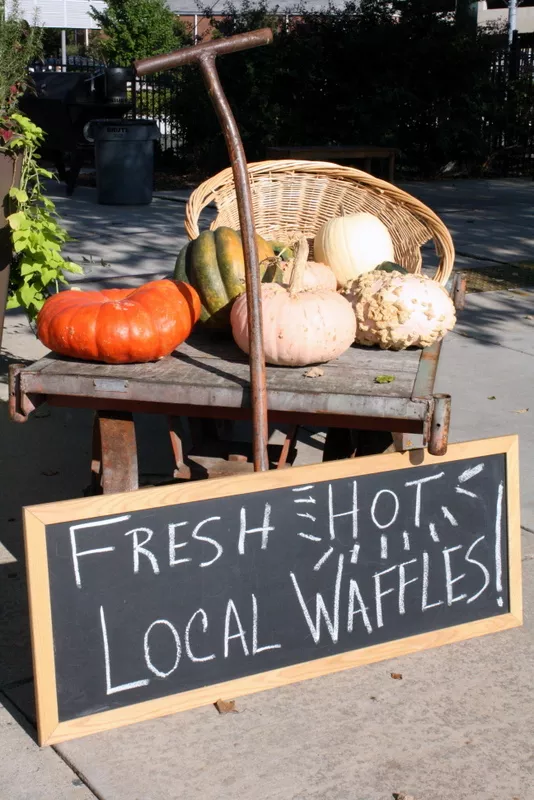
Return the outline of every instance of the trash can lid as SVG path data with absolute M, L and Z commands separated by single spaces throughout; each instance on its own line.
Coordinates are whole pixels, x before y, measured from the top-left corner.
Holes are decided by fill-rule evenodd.
M 160 133 L 157 123 L 153 120 L 145 119 L 95 119 L 87 123 L 84 128 L 84 136 L 88 141 L 105 140 L 146 141 L 159 139 Z

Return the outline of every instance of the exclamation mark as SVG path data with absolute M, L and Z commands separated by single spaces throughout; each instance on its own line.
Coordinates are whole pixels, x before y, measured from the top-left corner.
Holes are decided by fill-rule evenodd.
M 503 607 L 502 586 L 502 550 L 501 546 L 502 532 L 502 510 L 503 488 L 502 480 L 499 484 L 497 497 L 496 510 L 495 533 L 495 556 L 496 578 L 496 590 L 499 595 L 497 598 L 497 603 L 499 607 Z

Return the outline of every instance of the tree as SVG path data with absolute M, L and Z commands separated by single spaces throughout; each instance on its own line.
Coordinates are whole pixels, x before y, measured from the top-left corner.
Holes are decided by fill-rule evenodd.
M 144 58 L 178 49 L 188 42 L 188 36 L 184 26 L 167 6 L 165 0 L 108 0 L 107 6 L 103 12 L 91 7 L 91 15 L 101 28 L 102 34 L 96 48 L 107 61 L 119 64 L 127 64 L 136 59 Z

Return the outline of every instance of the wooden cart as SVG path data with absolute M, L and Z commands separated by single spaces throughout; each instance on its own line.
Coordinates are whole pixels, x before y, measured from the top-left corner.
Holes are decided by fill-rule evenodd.
M 94 409 L 96 413 L 93 441 L 92 470 L 92 491 L 103 493 L 135 490 L 139 482 L 133 412 L 165 414 L 169 420 L 169 430 L 176 463 L 174 478 L 185 480 L 252 470 L 261 471 L 273 466 L 267 444 L 269 423 L 290 425 L 284 444 L 274 460 L 279 469 L 291 461 L 300 424 L 327 429 L 324 460 L 383 451 L 394 433 L 397 449 L 426 445 L 434 456 L 446 452 L 450 411 L 450 397 L 432 394 L 441 343 L 422 351 L 416 350 L 397 353 L 353 347 L 335 361 L 322 366 L 320 376 L 309 378 L 307 369 L 265 367 L 262 332 L 259 264 L 254 224 L 252 187 L 237 125 L 223 91 L 215 65 L 215 57 L 271 43 L 272 30 L 264 29 L 150 58 L 135 64 L 138 76 L 197 62 L 220 120 L 229 152 L 244 253 L 251 356 L 247 359 L 228 338 L 210 338 L 198 332 L 169 357 L 156 363 L 114 366 L 70 360 L 51 355 L 26 368 L 15 364 L 10 371 L 10 411 L 12 419 L 22 423 L 43 401 L 51 405 Z M 250 420 L 252 424 L 252 461 L 227 444 L 224 455 L 185 453 L 182 421 L 193 421 L 193 446 L 203 445 L 212 420 Z M 431 211 L 421 208 L 446 235 L 439 245 L 441 270 L 448 249 L 450 271 L 454 252 L 448 232 Z M 409 196 L 386 184 L 372 188 L 380 197 L 388 189 L 402 205 L 410 202 Z M 420 244 L 430 238 L 426 231 L 414 251 L 414 268 L 420 268 Z M 452 292 L 457 305 L 461 304 L 463 284 L 459 281 Z M 381 374 L 394 376 L 393 382 L 376 382 Z M 377 181 L 362 173 L 362 179 Z M 404 227 L 410 220 L 402 218 Z
M 156 363 L 133 365 L 109 365 L 69 360 L 52 354 L 29 366 L 13 365 L 10 372 L 10 412 L 12 420 L 23 423 L 40 404 L 95 410 L 92 467 L 92 490 L 103 493 L 134 490 L 139 484 L 133 412 L 164 414 L 168 417 L 170 436 L 176 462 L 175 479 L 204 478 L 252 470 L 254 464 L 229 444 L 210 445 L 204 439 L 211 434 L 209 420 L 251 420 L 251 399 L 248 360 L 229 339 L 215 339 L 195 333 L 171 356 Z M 269 423 L 290 425 L 282 451 L 270 454 L 271 466 L 284 467 L 291 459 L 300 424 L 328 430 L 323 458 L 327 460 L 383 450 L 384 437 L 380 432 L 394 432 L 397 449 L 426 445 L 434 455 L 446 452 L 451 398 L 432 394 L 441 344 L 437 343 L 428 349 L 394 352 L 352 347 L 337 360 L 321 366 L 324 374 L 314 378 L 306 377 L 307 368 L 267 367 L 268 409 Z M 216 455 L 195 455 L 184 451 L 183 442 L 184 417 L 191 421 L 194 449 Z M 374 380 L 381 375 L 395 376 L 391 383 L 378 383 Z

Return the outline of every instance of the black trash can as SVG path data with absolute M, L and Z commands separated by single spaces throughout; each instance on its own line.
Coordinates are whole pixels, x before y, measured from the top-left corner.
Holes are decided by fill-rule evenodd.
M 99 204 L 126 205 L 137 205 L 150 204 L 152 200 L 154 164 L 154 142 L 160 135 L 156 122 L 149 120 L 93 120 L 86 125 L 84 132 L 87 139 L 95 142 L 95 153 L 97 192 L 97 199 Z

